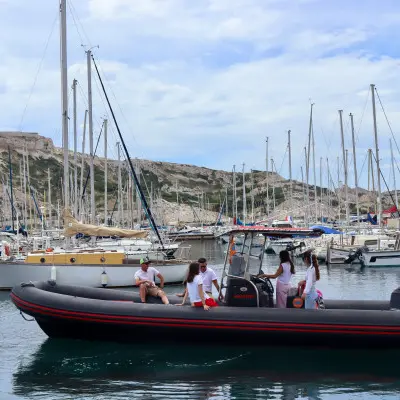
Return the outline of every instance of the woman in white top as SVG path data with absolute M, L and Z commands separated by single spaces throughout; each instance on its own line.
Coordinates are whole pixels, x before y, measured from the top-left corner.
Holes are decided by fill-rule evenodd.
M 316 283 L 320 278 L 320 274 L 318 261 L 316 255 L 309 253 L 305 253 L 303 258 L 304 262 L 308 268 L 306 272 L 306 276 L 305 280 L 299 282 L 299 287 L 305 284 L 305 288 L 302 294 L 302 299 L 305 300 L 305 309 L 318 309 L 318 304 L 317 302 L 318 298 L 318 294 L 315 287 Z
M 189 266 L 188 276 L 186 282 L 186 288 L 182 303 L 179 305 L 184 305 L 188 296 L 193 307 L 202 307 L 206 310 L 209 310 L 210 307 L 214 307 L 218 305 L 214 299 L 209 297 L 203 290 L 203 283 L 202 279 L 200 275 L 200 267 L 199 263 L 191 263 Z
M 280 260 L 280 264 L 278 268 L 274 274 L 264 274 L 258 275 L 258 277 L 273 278 L 273 279 L 277 278 L 276 291 L 276 308 L 286 308 L 287 299 L 288 293 L 291 287 L 290 282 L 292 275 L 295 274 L 295 270 L 294 265 L 287 250 L 282 250 L 279 254 Z

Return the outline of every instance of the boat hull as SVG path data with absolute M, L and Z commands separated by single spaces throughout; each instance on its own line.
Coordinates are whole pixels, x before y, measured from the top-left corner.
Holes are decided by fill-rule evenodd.
M 102 287 L 104 280 L 103 272 L 106 272 L 107 287 L 132 287 L 134 284 L 134 274 L 140 268 L 139 264 L 98 265 L 56 265 L 52 275 L 52 265 L 46 264 L 6 263 L 0 263 L 0 290 L 10 290 L 15 286 L 22 282 L 37 281 L 45 281 L 54 277 L 58 283 L 68 285 L 80 285 L 90 287 Z M 160 272 L 165 277 L 165 284 L 182 283 L 185 277 L 187 266 L 186 264 L 175 264 L 159 265 L 153 264 Z M 155 281 L 158 282 L 158 277 Z
M 328 246 L 327 250 L 326 261 L 327 264 L 344 264 L 345 262 L 349 257 L 351 253 L 352 252 L 356 250 L 356 247 L 348 248 L 342 248 L 338 247 Z M 357 259 L 355 259 L 352 263 L 356 264 L 361 262 Z
M 44 282 L 36 282 L 30 285 L 14 287 L 10 297 L 19 310 L 35 318 L 40 327 L 48 336 L 91 340 L 138 341 L 168 340 L 175 341 L 180 340 L 213 342 L 217 341 L 263 345 L 280 343 L 298 345 L 306 345 L 334 347 L 400 347 L 400 316 L 398 312 L 389 310 L 389 302 L 370 302 L 372 309 L 366 309 L 368 302 L 343 302 L 343 309 L 340 301 L 334 301 L 331 309 L 317 310 L 240 307 L 216 307 L 207 312 L 200 308 L 167 306 L 159 304 L 137 304 L 137 294 L 109 289 L 94 289 L 78 287 L 71 287 Z
M 363 252 L 361 257 L 360 257 L 362 265 L 368 267 L 400 267 L 400 250 L 394 250 L 392 251 L 388 250 L 386 251 L 377 251 Z

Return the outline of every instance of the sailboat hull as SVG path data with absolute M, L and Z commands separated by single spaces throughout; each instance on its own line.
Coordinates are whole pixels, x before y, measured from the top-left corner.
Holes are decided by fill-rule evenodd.
M 10 290 L 15 286 L 22 282 L 37 281 L 45 281 L 55 277 L 58 284 L 73 285 L 79 285 L 91 287 L 102 287 L 105 278 L 107 282 L 106 287 L 132 287 L 134 284 L 134 274 L 141 266 L 137 264 L 107 265 L 57 265 L 53 270 L 53 265 L 35 264 L 28 264 L 21 262 L 5 262 L 0 264 L 0 290 Z M 186 264 L 169 264 L 167 265 L 154 265 L 160 272 L 165 277 L 165 284 L 182 283 L 185 277 L 187 266 Z M 106 279 L 103 275 L 104 270 L 106 274 Z

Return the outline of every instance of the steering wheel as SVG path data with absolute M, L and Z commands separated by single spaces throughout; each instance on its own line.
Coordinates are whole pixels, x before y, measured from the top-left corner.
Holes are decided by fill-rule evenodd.
M 260 278 L 255 275 L 251 275 L 251 280 L 255 283 L 261 283 L 263 286 L 263 290 L 265 290 L 265 285 L 267 290 L 267 291 L 272 294 L 274 293 L 274 288 L 269 278 Z

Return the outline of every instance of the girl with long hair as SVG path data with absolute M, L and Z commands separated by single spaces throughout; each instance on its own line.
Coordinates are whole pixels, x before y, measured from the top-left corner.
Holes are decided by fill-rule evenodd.
M 263 279 L 263 277 L 271 279 L 277 278 L 276 289 L 276 308 L 286 308 L 287 299 L 288 293 L 291 287 L 290 282 L 292 275 L 295 274 L 295 268 L 293 263 L 290 257 L 290 253 L 286 250 L 282 250 L 279 254 L 280 260 L 280 264 L 278 268 L 274 274 L 262 274 L 257 276 Z
M 197 307 L 203 307 L 205 311 L 210 309 L 208 308 L 217 306 L 216 301 L 208 296 L 203 290 L 203 283 L 202 279 L 200 275 L 200 266 L 198 262 L 189 264 L 189 269 L 186 281 L 186 288 L 183 299 L 181 304 L 177 305 L 184 305 L 188 296 L 190 300 L 192 306 Z
M 308 268 L 306 272 L 306 276 L 305 280 L 299 282 L 299 287 L 305 285 L 305 287 L 301 297 L 305 302 L 305 309 L 318 309 L 318 304 L 317 302 L 318 298 L 318 294 L 316 290 L 316 283 L 320 278 L 320 273 L 319 266 L 317 258 L 315 254 L 311 254 L 311 252 L 306 252 L 303 257 L 304 262 Z

